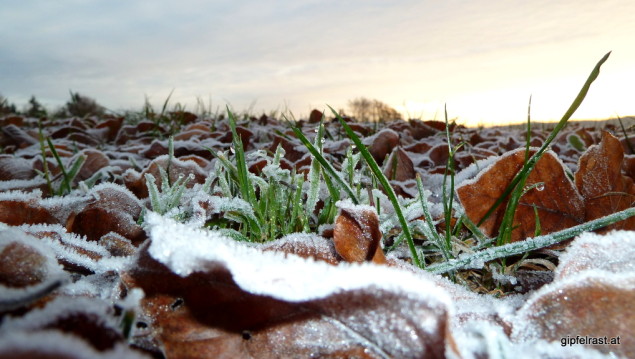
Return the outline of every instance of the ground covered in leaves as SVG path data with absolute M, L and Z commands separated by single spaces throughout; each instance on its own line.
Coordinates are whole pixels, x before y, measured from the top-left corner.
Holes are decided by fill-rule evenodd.
M 440 274 L 433 269 L 492 246 L 504 220 L 506 201 L 486 216 L 526 160 L 526 141 L 532 154 L 546 140 L 551 127 L 535 124 L 529 134 L 524 127 L 465 128 L 434 121 L 346 122 L 363 142 L 403 203 L 423 268 L 414 265 L 395 212 L 382 187 L 375 182 L 337 120 L 325 118 L 323 140 L 315 142 L 338 175 L 347 178 L 362 203 L 356 204 L 342 191 L 335 202 L 328 174 L 313 178 L 314 158 L 286 121 L 270 117 L 240 116 L 235 129 L 245 151 L 242 158 L 227 117 L 206 117 L 180 111 L 142 120 L 111 116 L 45 120 L 10 115 L 0 120 L 0 358 L 279 358 L 283 357 L 380 358 L 468 358 L 539 357 L 560 358 L 635 357 L 635 216 L 546 248 L 484 263 L 475 261 Z M 530 173 L 510 227 L 511 243 L 548 235 L 634 207 L 635 199 L 635 136 L 632 119 L 626 119 L 623 127 L 607 125 L 599 129 L 570 122 Z M 281 189 L 270 197 L 289 199 L 275 210 L 285 214 L 269 227 L 249 225 L 260 209 L 238 194 L 249 195 L 249 189 L 240 189 L 240 159 L 254 178 L 253 195 L 262 200 L 275 179 Z M 323 113 L 316 111 L 296 125 L 310 141 L 315 141 Z M 425 223 L 450 241 L 443 251 L 424 228 Z M 449 174 L 454 174 L 454 205 L 446 209 Z M 477 223 L 484 238 L 478 238 L 461 223 Z M 432 223 L 426 222 L 422 202 L 429 203 Z M 291 202 L 301 209 L 284 212 Z M 417 175 L 426 191 L 418 191 Z

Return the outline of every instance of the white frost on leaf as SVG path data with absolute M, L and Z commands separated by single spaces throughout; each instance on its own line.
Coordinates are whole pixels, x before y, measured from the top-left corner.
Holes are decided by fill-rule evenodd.
M 373 286 L 390 291 L 409 293 L 420 297 L 431 303 L 449 306 L 450 300 L 446 292 L 429 281 L 409 273 L 392 268 L 370 264 L 341 264 L 337 266 L 276 252 L 263 252 L 255 248 L 241 244 L 213 232 L 195 229 L 162 217 L 154 213 L 150 213 L 147 218 L 151 241 L 149 252 L 152 257 L 166 265 L 175 273 L 184 277 L 212 264 L 223 265 L 232 273 L 234 281 L 243 289 L 254 294 L 264 295 L 291 302 L 312 300 L 326 297 L 337 292 L 365 288 Z
M 589 270 L 604 270 L 617 273 L 635 272 L 635 231 L 613 231 L 606 235 L 602 235 L 590 232 L 585 233 L 576 238 L 569 246 L 564 254 L 559 257 L 559 264 L 555 272 L 556 279 L 561 279 L 579 272 Z

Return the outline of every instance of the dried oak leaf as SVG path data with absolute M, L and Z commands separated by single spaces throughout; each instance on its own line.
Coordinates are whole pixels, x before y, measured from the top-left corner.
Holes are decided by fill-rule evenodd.
M 374 208 L 369 206 L 345 204 L 341 206 L 339 214 L 335 221 L 333 240 L 336 251 L 342 258 L 348 262 L 359 262 L 370 261 L 380 264 L 385 264 L 386 260 L 381 245 L 382 234 L 379 228 L 379 220 L 376 212 Z
M 620 357 L 631 358 L 635 357 L 635 313 L 632 309 L 632 305 L 635 301 L 635 276 L 632 272 L 625 274 L 607 276 L 606 272 L 586 271 L 584 273 L 547 285 L 536 292 L 520 309 L 514 322 L 512 339 L 525 342 L 540 339 L 560 342 L 563 338 L 581 336 L 600 338 L 613 338 L 620 337 L 620 345 L 590 345 L 587 347 L 606 353 L 612 352 Z
M 120 270 L 125 262 L 124 259 L 113 258 L 110 253 L 106 248 L 94 241 L 89 241 L 82 237 L 74 233 L 68 233 L 65 228 L 60 225 L 33 225 L 26 228 L 25 232 L 38 238 L 49 246 L 49 251 L 55 254 L 58 261 L 64 268 L 68 272 L 76 273 L 86 275 L 95 273 L 100 274 Z
M 624 173 L 628 176 L 635 181 L 635 155 L 626 155 L 624 156 L 623 169 Z
M 586 211 L 585 220 L 589 221 L 595 219 L 632 207 L 635 202 L 635 187 L 631 178 L 622 174 L 622 169 L 624 154 L 619 140 L 607 132 L 603 132 L 602 139 L 598 145 L 591 146 L 580 158 L 578 170 L 575 174 L 575 182 L 579 192 L 585 198 Z M 635 230 L 635 216 L 626 220 L 618 222 L 601 230 L 603 232 L 615 229 Z
M 104 351 L 111 349 L 118 343 L 123 343 L 123 337 L 117 325 L 112 306 L 104 301 L 94 298 L 59 296 L 49 302 L 42 308 L 35 309 L 20 317 L 10 318 L 3 323 L 3 327 L 0 331 L 23 332 L 34 332 L 42 330 L 57 330 L 84 340 L 97 350 Z
M 446 344 L 451 341 L 448 325 L 447 294 L 433 283 L 405 272 L 381 266 L 344 264 L 337 266 L 246 246 L 211 232 L 203 232 L 151 213 L 147 218 L 152 240 L 142 247 L 136 261 L 121 275 L 126 287 L 141 287 L 146 295 L 141 304 L 144 314 L 149 320 L 150 330 L 148 334 L 168 358 L 279 358 L 283 357 L 368 358 L 445 358 Z
M 537 163 L 526 182 L 526 186 L 543 183 L 537 187 L 530 190 L 520 199 L 513 221 L 513 227 L 518 227 L 512 231 L 512 241 L 518 241 L 534 236 L 536 221 L 535 222 L 534 205 L 538 212 L 542 234 L 552 233 L 584 222 L 584 202 L 573 184 L 566 175 L 562 164 L 552 152 L 546 152 Z M 499 158 L 494 164 L 480 172 L 474 179 L 465 181 L 458 186 L 456 191 L 469 219 L 478 224 L 502 193 L 523 165 L 526 151 L 522 148 L 507 153 Z M 507 203 L 507 199 L 479 226 L 487 236 L 496 236 L 502 221 Z

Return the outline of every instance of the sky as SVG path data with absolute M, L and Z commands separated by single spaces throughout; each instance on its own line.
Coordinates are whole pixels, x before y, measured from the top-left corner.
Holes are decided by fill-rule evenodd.
M 449 116 L 468 126 L 526 122 L 529 99 L 532 95 L 531 118 L 536 121 L 559 120 L 600 58 L 609 51 L 613 52 L 574 118 L 593 119 L 635 115 L 635 0 L 523 0 L 421 1 L 269 0 L 91 1 L 69 0 L 45 1 L 4 1 L 0 7 L 0 94 L 20 107 L 33 95 L 49 109 L 60 106 L 70 99 L 69 90 L 88 96 L 112 111 L 141 109 L 146 98 L 158 108 L 173 90 L 170 104 L 181 103 L 194 112 L 198 100 L 214 111 L 222 111 L 227 103 L 237 111 L 251 110 L 254 114 L 291 111 L 297 119 L 308 116 L 311 109 L 346 109 L 350 100 L 361 97 L 380 100 L 402 112 L 405 118 L 442 119 L 445 105 Z

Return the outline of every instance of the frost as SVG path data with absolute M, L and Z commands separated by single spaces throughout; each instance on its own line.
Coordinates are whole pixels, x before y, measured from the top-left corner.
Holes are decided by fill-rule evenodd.
M 632 347 L 633 316 L 629 313 L 635 289 L 635 277 L 633 273 L 616 274 L 601 270 L 587 270 L 549 284 L 534 292 L 518 312 L 513 324 L 512 339 L 519 342 L 531 343 L 541 339 L 557 341 L 566 336 L 585 335 L 600 337 L 609 337 L 622 336 L 622 346 L 599 346 L 599 350 L 629 351 Z
M 555 277 L 561 279 L 582 271 L 593 270 L 604 270 L 616 273 L 631 273 L 635 271 L 635 232 L 631 231 L 613 231 L 606 235 L 601 235 L 588 232 L 581 235 L 570 244 L 565 253 L 560 256 L 559 264 L 555 272 Z
M 226 266 L 239 286 L 250 293 L 264 295 L 293 302 L 322 298 L 341 291 L 357 289 L 373 286 L 387 290 L 408 293 L 425 298 L 433 303 L 442 303 L 449 306 L 449 298 L 445 292 L 422 278 L 394 269 L 365 263 L 360 265 L 342 264 L 336 267 L 291 255 L 273 252 L 262 252 L 255 248 L 248 247 L 212 232 L 197 230 L 151 213 L 147 217 L 151 236 L 150 255 L 170 268 L 177 274 L 184 277 L 202 268 L 204 263 L 213 263 Z
M 38 191 L 42 192 L 37 188 L 48 185 L 44 178 L 37 177 L 32 179 L 26 180 L 18 180 L 20 179 L 5 181 L 0 181 L 0 193 L 9 191 L 22 190 L 28 188 L 34 188 L 33 192 L 34 191 Z
M 32 250 L 36 251 L 39 256 L 43 257 L 44 262 L 34 269 L 39 272 L 38 277 L 42 277 L 38 282 L 31 285 L 16 287 L 9 287 L 0 284 L 0 311 L 15 309 L 34 301 L 47 294 L 58 287 L 63 283 L 67 281 L 68 276 L 62 269 L 48 247 L 40 241 L 24 232 L 14 228 L 8 228 L 0 231 L 0 254 L 5 247 L 11 243 L 16 242 L 25 246 Z M 12 258 L 4 258 L 3 261 L 9 262 Z M 18 273 L 22 275 L 33 275 L 26 273 Z
M 62 296 L 57 298 L 46 304 L 45 308 L 32 310 L 23 316 L 14 318 L 8 316 L 0 329 L 0 333 L 5 334 L 9 332 L 20 331 L 28 331 L 46 327 L 58 320 L 72 315 L 76 313 L 88 313 L 93 314 L 95 319 L 99 318 L 100 324 L 111 328 L 118 331 L 117 324 L 112 320 L 110 321 L 106 319 L 112 317 L 112 310 L 110 306 L 104 302 L 90 298 L 80 297 L 66 297 Z
M 119 344 L 111 350 L 100 352 L 93 348 L 86 342 L 76 337 L 62 333 L 58 331 L 48 330 L 30 333 L 26 332 L 10 332 L 0 337 L 0 356 L 5 357 L 35 357 L 58 358 L 81 359 L 148 359 L 149 357 L 137 351 L 132 350 L 123 344 Z
M 17 227 L 28 233 L 38 233 L 42 235 L 41 242 L 45 243 L 49 248 L 48 250 L 53 252 L 57 258 L 63 259 L 71 263 L 78 265 L 96 273 L 105 273 L 111 271 L 118 271 L 124 268 L 131 258 L 125 257 L 112 257 L 107 249 L 95 242 L 88 241 L 84 238 L 80 237 L 75 234 L 66 232 L 65 228 L 59 225 L 24 225 Z M 86 252 L 92 253 L 100 258 L 91 258 Z

